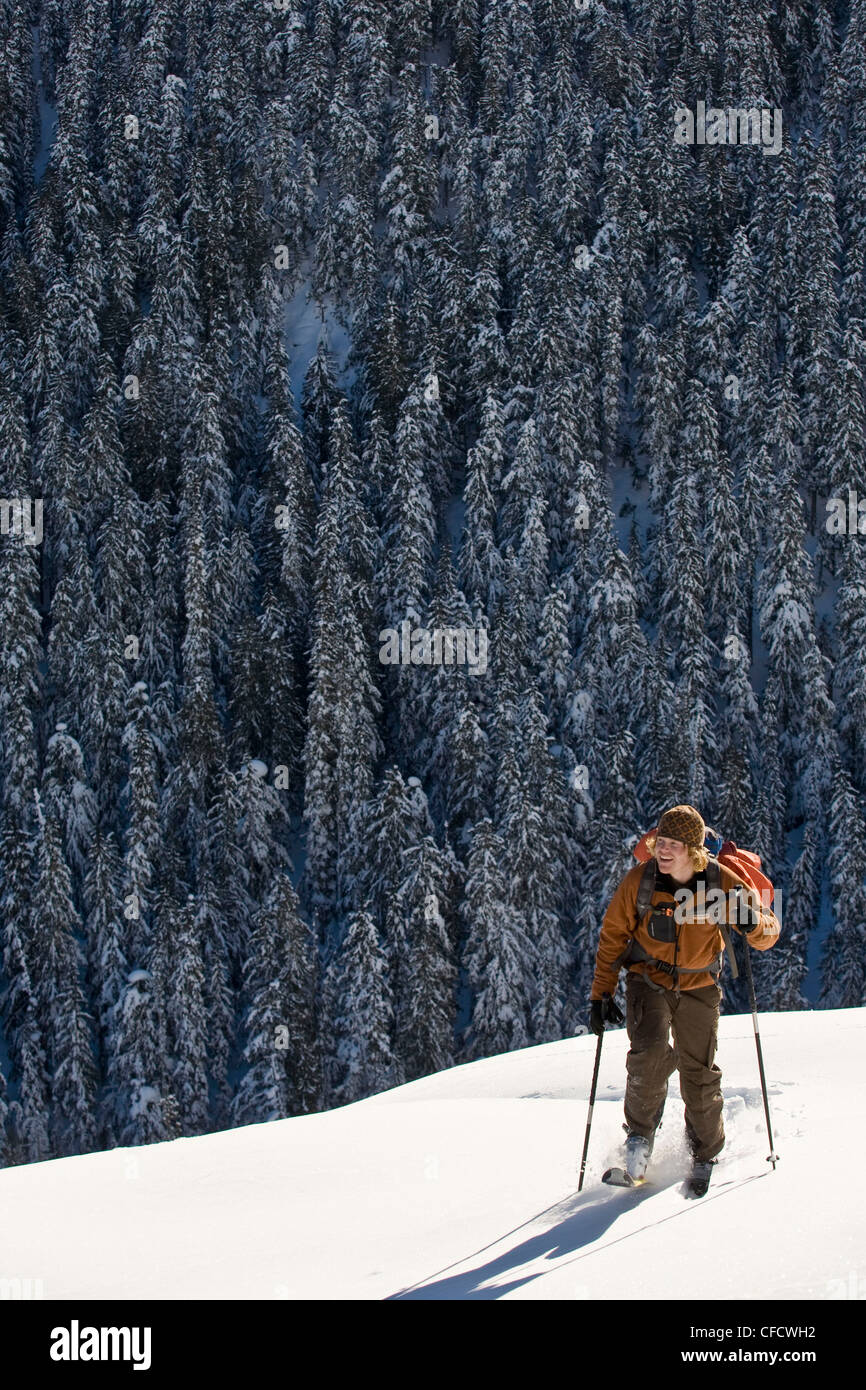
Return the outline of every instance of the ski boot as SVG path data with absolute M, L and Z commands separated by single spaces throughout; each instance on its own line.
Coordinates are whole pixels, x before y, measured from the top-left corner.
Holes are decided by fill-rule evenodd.
M 653 1141 L 640 1134 L 633 1133 L 629 1135 L 626 1141 L 626 1171 L 633 1184 L 644 1180 L 653 1145 Z
M 709 1186 L 713 1169 L 716 1159 L 702 1161 L 694 1159 L 688 1185 L 688 1196 L 697 1198 L 705 1195 Z

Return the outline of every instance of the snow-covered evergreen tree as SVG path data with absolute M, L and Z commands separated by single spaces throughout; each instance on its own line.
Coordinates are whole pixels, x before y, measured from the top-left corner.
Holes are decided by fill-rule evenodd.
M 80 918 L 73 903 L 70 873 L 63 854 L 59 828 L 51 811 L 45 816 L 38 805 L 37 864 L 32 909 L 35 933 L 39 943 L 39 964 L 35 981 L 50 1084 L 52 1150 L 60 1155 L 88 1152 L 95 1138 L 96 1070 L 93 1057 L 91 1031 L 80 976 Z
M 362 909 L 350 915 L 344 940 L 333 966 L 336 1013 L 332 1021 L 332 1044 L 336 1079 L 332 1097 L 337 1104 L 345 1104 L 387 1088 L 393 1084 L 395 1075 L 392 1043 L 394 1014 L 386 951 L 370 914 Z
M 440 851 L 429 835 L 402 856 L 406 874 L 390 912 L 392 949 L 399 955 L 396 976 L 394 1058 L 400 1074 L 405 1081 L 452 1066 L 454 1059 L 455 990 L 456 970 L 453 933 L 448 921 L 453 915 L 456 866 L 451 856 Z
M 821 1000 L 826 1007 L 837 1008 L 862 1006 L 866 997 L 866 856 L 866 829 L 863 816 L 852 788 L 850 774 L 843 766 L 835 769 L 829 820 L 832 847 L 828 856 L 829 889 L 834 911 L 834 924 L 823 946 Z
M 246 1008 L 243 1058 L 246 1068 L 232 1106 L 235 1123 L 251 1123 L 310 1112 L 320 1108 L 322 1083 L 321 1066 L 321 1042 L 317 1030 L 316 1001 L 317 989 L 316 948 L 308 926 L 301 920 L 297 896 L 286 873 L 277 873 L 257 913 L 244 966 L 242 993 Z
M 463 958 L 473 996 L 471 1020 L 464 1039 L 464 1055 L 467 1060 L 527 1046 L 531 1040 L 532 977 L 535 953 L 521 911 L 512 905 L 504 871 L 505 848 L 488 817 L 476 825 L 469 854 L 464 900 L 461 909 L 466 933 Z

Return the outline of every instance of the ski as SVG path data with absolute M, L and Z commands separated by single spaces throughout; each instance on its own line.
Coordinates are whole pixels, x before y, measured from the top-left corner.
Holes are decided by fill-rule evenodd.
M 647 1178 L 632 1179 L 623 1167 L 614 1167 L 605 1171 L 601 1180 L 606 1185 L 628 1188 L 639 1188 L 647 1185 Z M 710 1184 L 710 1174 L 705 1175 L 692 1175 L 687 1181 L 687 1190 L 685 1195 L 687 1199 L 696 1199 L 705 1196 Z
M 602 1177 L 602 1182 L 609 1185 L 631 1188 L 641 1187 L 646 1184 L 646 1179 L 632 1179 L 624 1169 L 620 1167 L 615 1167 L 606 1170 Z

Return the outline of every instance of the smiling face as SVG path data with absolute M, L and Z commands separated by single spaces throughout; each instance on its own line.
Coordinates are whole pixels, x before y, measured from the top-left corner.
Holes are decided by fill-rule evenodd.
M 669 874 L 677 881 L 686 882 L 691 878 L 694 871 L 687 846 L 681 841 L 659 836 L 656 840 L 654 853 L 658 864 L 662 872 Z

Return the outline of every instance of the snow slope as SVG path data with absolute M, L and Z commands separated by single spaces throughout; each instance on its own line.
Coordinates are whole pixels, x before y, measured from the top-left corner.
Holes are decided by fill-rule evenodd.
M 595 1049 L 594 1037 L 583 1036 L 458 1067 L 334 1111 L 136 1149 L 122 1149 L 0 1171 L 0 1279 L 40 1279 L 43 1298 L 242 1299 L 572 1299 L 612 1297 L 785 1300 L 866 1297 L 866 1204 L 853 1185 L 845 1201 L 831 1174 L 843 1153 L 863 1152 L 866 1141 L 866 1009 L 765 1015 L 760 1025 L 779 1165 L 771 1169 L 750 1015 L 722 1016 L 718 1060 L 724 1074 L 727 1145 L 705 1200 L 684 1201 L 682 1105 L 675 1073 L 653 1162 L 654 1185 L 629 1192 L 598 1185 L 620 1146 L 626 1036 L 623 1029 L 605 1034 L 586 1180 L 582 1194 L 575 1193 Z

